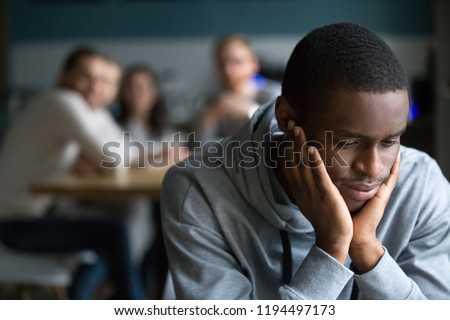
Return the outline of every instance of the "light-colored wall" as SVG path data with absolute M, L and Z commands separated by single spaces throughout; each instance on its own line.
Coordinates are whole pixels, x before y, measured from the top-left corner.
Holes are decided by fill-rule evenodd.
M 432 31 L 432 6 L 427 0 L 345 0 L 283 1 L 273 0 L 227 1 L 208 0 L 196 1 L 135 1 L 107 0 L 91 2 L 57 1 L 42 3 L 26 0 L 9 0 L 11 17 L 8 62 L 9 86 L 31 88 L 46 87 L 53 84 L 63 57 L 78 43 L 93 44 L 117 58 L 124 67 L 136 62 L 146 62 L 152 65 L 160 74 L 169 94 L 183 97 L 170 100 L 181 106 L 177 113 L 192 112 L 200 102 L 202 96 L 216 86 L 214 70 L 211 59 L 211 48 L 213 40 L 220 35 L 237 31 L 249 36 L 261 57 L 266 61 L 282 70 L 291 51 L 301 36 L 317 27 L 334 22 L 345 21 L 359 23 L 385 36 L 399 56 L 411 79 L 423 73 L 423 60 L 427 39 Z
M 145 62 L 150 64 L 163 76 L 169 71 L 174 71 L 186 95 L 191 96 L 199 95 L 213 88 L 215 83 L 215 72 L 212 62 L 211 50 L 214 38 L 208 37 L 180 37 L 178 38 L 166 38 L 116 39 L 112 40 L 104 39 L 97 39 L 84 42 L 75 40 L 65 41 L 45 41 L 37 43 L 29 42 L 17 43 L 10 48 L 9 64 L 10 83 L 12 87 L 47 87 L 53 84 L 60 66 L 66 54 L 75 46 L 81 43 L 90 44 L 108 53 L 119 61 L 124 67 L 137 62 Z M 424 60 L 428 38 L 424 36 L 397 36 L 384 35 L 383 37 L 396 53 L 401 61 L 408 75 L 411 79 L 424 73 Z M 271 64 L 283 67 L 295 45 L 302 36 L 254 36 L 250 38 L 259 55 Z

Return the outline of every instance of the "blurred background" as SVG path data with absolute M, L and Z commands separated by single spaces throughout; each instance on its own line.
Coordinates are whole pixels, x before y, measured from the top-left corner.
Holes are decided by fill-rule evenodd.
M 391 46 L 400 59 L 409 78 L 414 102 L 411 108 L 410 125 L 402 143 L 424 150 L 437 159 L 447 177 L 450 177 L 450 92 L 449 88 L 450 80 L 450 2 L 442 0 L 178 0 L 2 0 L 0 7 L 0 55 L 1 129 L 5 128 L 16 111 L 30 95 L 39 90 L 53 85 L 63 59 L 74 46 L 82 44 L 93 45 L 119 61 L 123 68 L 137 62 L 148 62 L 159 74 L 171 121 L 183 128 L 189 128 L 207 94 L 218 86 L 212 56 L 212 45 L 218 36 L 232 32 L 242 33 L 250 39 L 261 61 L 261 75 L 270 79 L 280 80 L 290 52 L 301 37 L 314 28 L 328 23 L 347 21 L 361 24 L 379 33 Z

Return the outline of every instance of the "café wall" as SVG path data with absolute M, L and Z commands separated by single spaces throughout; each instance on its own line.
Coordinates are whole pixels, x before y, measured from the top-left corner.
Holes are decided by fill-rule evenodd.
M 259 54 L 269 66 L 282 69 L 293 47 L 300 38 L 313 28 L 332 22 L 347 21 L 363 24 L 381 34 L 398 54 L 410 78 L 424 74 L 427 41 L 432 33 L 432 2 L 424 0 L 207 0 L 9 0 L 9 12 L 8 81 L 11 87 L 40 88 L 53 84 L 63 57 L 74 46 L 80 44 L 94 45 L 108 52 L 125 66 L 135 62 L 148 62 L 163 75 L 163 80 L 168 81 L 172 87 L 183 92 L 189 101 L 212 88 L 214 83 L 214 72 L 211 62 L 211 51 L 212 41 L 221 34 L 238 31 L 248 35 L 253 42 Z

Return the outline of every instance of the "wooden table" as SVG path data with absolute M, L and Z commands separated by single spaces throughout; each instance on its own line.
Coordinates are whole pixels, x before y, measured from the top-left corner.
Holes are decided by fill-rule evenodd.
M 78 198 L 108 198 L 143 196 L 153 200 L 159 200 L 162 186 L 162 182 L 168 168 L 154 169 L 142 169 L 134 168 L 117 175 L 110 173 L 102 173 L 91 176 L 83 176 L 69 175 L 51 179 L 36 183 L 31 188 L 32 193 L 39 195 L 68 196 Z

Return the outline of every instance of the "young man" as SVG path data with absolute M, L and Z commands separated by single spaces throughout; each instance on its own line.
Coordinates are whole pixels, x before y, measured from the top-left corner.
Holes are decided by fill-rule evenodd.
M 109 141 L 121 140 L 123 133 L 105 107 L 113 101 L 117 92 L 120 79 L 120 69 L 112 77 L 110 60 L 102 54 L 87 48 L 79 48 L 70 54 L 64 64 L 58 80 L 58 87 L 46 91 L 30 100 L 23 111 L 11 125 L 5 137 L 0 156 L 0 216 L 4 217 L 10 215 L 41 216 L 52 203 L 52 199 L 34 196 L 30 192 L 30 187 L 33 182 L 69 172 L 80 156 L 90 163 L 92 167 L 99 168 L 102 162 L 110 160 L 102 151 L 104 144 Z
M 400 137 L 406 128 L 409 103 L 408 83 L 399 62 L 389 47 L 374 33 L 358 25 L 342 23 L 330 25 L 314 30 L 298 43 L 287 64 L 282 85 L 282 94 L 275 103 L 261 108 L 239 133 L 207 148 L 184 163 L 185 168 L 173 168 L 166 177 L 163 193 L 163 229 L 177 298 L 196 299 L 450 299 L 450 187 L 436 163 L 424 153 L 400 145 Z
M 116 290 L 116 297 L 124 299 L 144 298 L 143 288 L 137 277 L 131 261 L 128 235 L 124 223 L 105 219 L 82 218 L 74 219 L 66 217 L 64 212 L 58 213 L 57 217 L 47 215 L 54 201 L 51 197 L 33 195 L 30 190 L 34 182 L 59 175 L 67 174 L 73 169 L 84 172 L 100 169 L 102 162 L 111 160 L 102 152 L 104 144 L 111 141 L 122 141 L 123 132 L 118 126 L 105 108 L 116 96 L 120 79 L 120 68 L 106 56 L 94 50 L 86 48 L 78 48 L 71 53 L 64 64 L 58 82 L 58 87 L 47 91 L 32 99 L 11 126 L 5 138 L 0 157 L 0 241 L 15 249 L 39 252 L 70 252 L 87 249 L 95 251 L 98 255 L 100 261 L 106 263 L 108 272 Z M 95 288 L 86 272 L 76 274 L 70 292 L 71 299 L 92 298 L 95 292 Z

